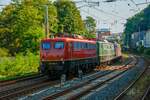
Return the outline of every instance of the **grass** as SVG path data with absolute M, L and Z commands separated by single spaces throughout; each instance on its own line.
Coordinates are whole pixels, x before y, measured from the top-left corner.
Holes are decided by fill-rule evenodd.
M 15 57 L 9 58 L 11 57 L 4 57 L 0 59 L 0 80 L 9 80 L 14 79 L 18 77 L 22 77 L 27 76 L 34 74 L 38 72 L 39 62 L 39 55 L 35 55 L 31 53 L 29 53 L 25 56 L 24 56 L 21 54 L 19 54 Z

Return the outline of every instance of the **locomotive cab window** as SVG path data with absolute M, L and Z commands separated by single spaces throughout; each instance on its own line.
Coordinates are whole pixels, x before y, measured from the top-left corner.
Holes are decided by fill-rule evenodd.
M 79 42 L 74 42 L 73 45 L 74 49 L 81 49 L 81 43 Z
M 54 47 L 56 49 L 63 49 L 64 47 L 64 42 L 55 42 Z
M 42 49 L 48 50 L 49 48 L 50 50 L 51 44 L 50 46 L 50 42 L 43 42 L 42 45 Z

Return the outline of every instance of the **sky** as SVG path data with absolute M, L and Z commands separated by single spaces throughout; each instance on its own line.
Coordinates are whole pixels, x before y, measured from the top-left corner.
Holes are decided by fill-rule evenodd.
M 94 6 L 89 7 L 89 4 L 86 2 L 78 2 L 80 1 L 86 1 L 82 0 L 72 0 L 75 1 L 77 6 L 81 13 L 82 19 L 84 19 L 87 17 L 85 16 L 90 16 L 94 18 L 96 20 L 97 28 L 97 29 L 106 28 L 110 28 L 110 30 L 114 33 L 123 32 L 124 28 L 124 24 L 126 23 L 126 19 L 127 19 L 132 16 L 139 12 L 147 6 L 148 6 L 148 4 L 140 5 L 136 6 L 135 3 L 137 4 L 147 2 L 145 1 L 150 2 L 150 0 L 133 0 L 135 2 L 132 2 L 132 0 L 118 0 L 116 2 L 112 2 L 108 3 L 104 2 L 106 0 L 86 0 L 87 1 L 92 2 L 99 2 L 99 6 L 97 6 L 97 4 Z M 0 0 L 0 5 L 3 4 L 9 4 L 11 0 Z M 93 3 L 92 5 L 94 5 Z

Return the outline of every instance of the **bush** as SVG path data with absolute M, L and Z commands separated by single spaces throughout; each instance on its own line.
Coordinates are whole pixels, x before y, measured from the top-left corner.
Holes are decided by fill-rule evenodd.
M 28 55 L 24 56 L 21 54 L 19 54 L 15 57 L 4 57 L 1 59 L 0 66 L 0 78 L 17 76 L 21 76 L 32 73 L 36 73 L 38 72 L 39 60 L 39 56 L 37 55 L 35 55 L 31 53 L 27 53 L 27 54 Z
M 144 52 L 145 55 L 150 55 L 150 47 L 149 49 L 145 49 Z
M 0 57 L 10 56 L 9 55 L 9 51 L 8 50 L 4 48 L 0 48 Z
M 137 48 L 138 53 L 143 53 L 144 51 L 144 46 L 141 46 Z

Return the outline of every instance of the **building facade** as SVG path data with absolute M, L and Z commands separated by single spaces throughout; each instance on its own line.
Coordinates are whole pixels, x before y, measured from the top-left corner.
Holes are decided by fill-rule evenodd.
M 150 48 L 150 30 L 148 30 L 145 35 L 144 40 L 144 47 L 146 48 Z
M 104 29 L 97 29 L 96 31 L 97 35 L 96 39 L 97 37 L 97 40 L 104 40 L 105 38 L 106 37 L 111 35 L 111 33 L 110 29 L 106 28 L 102 28 Z

